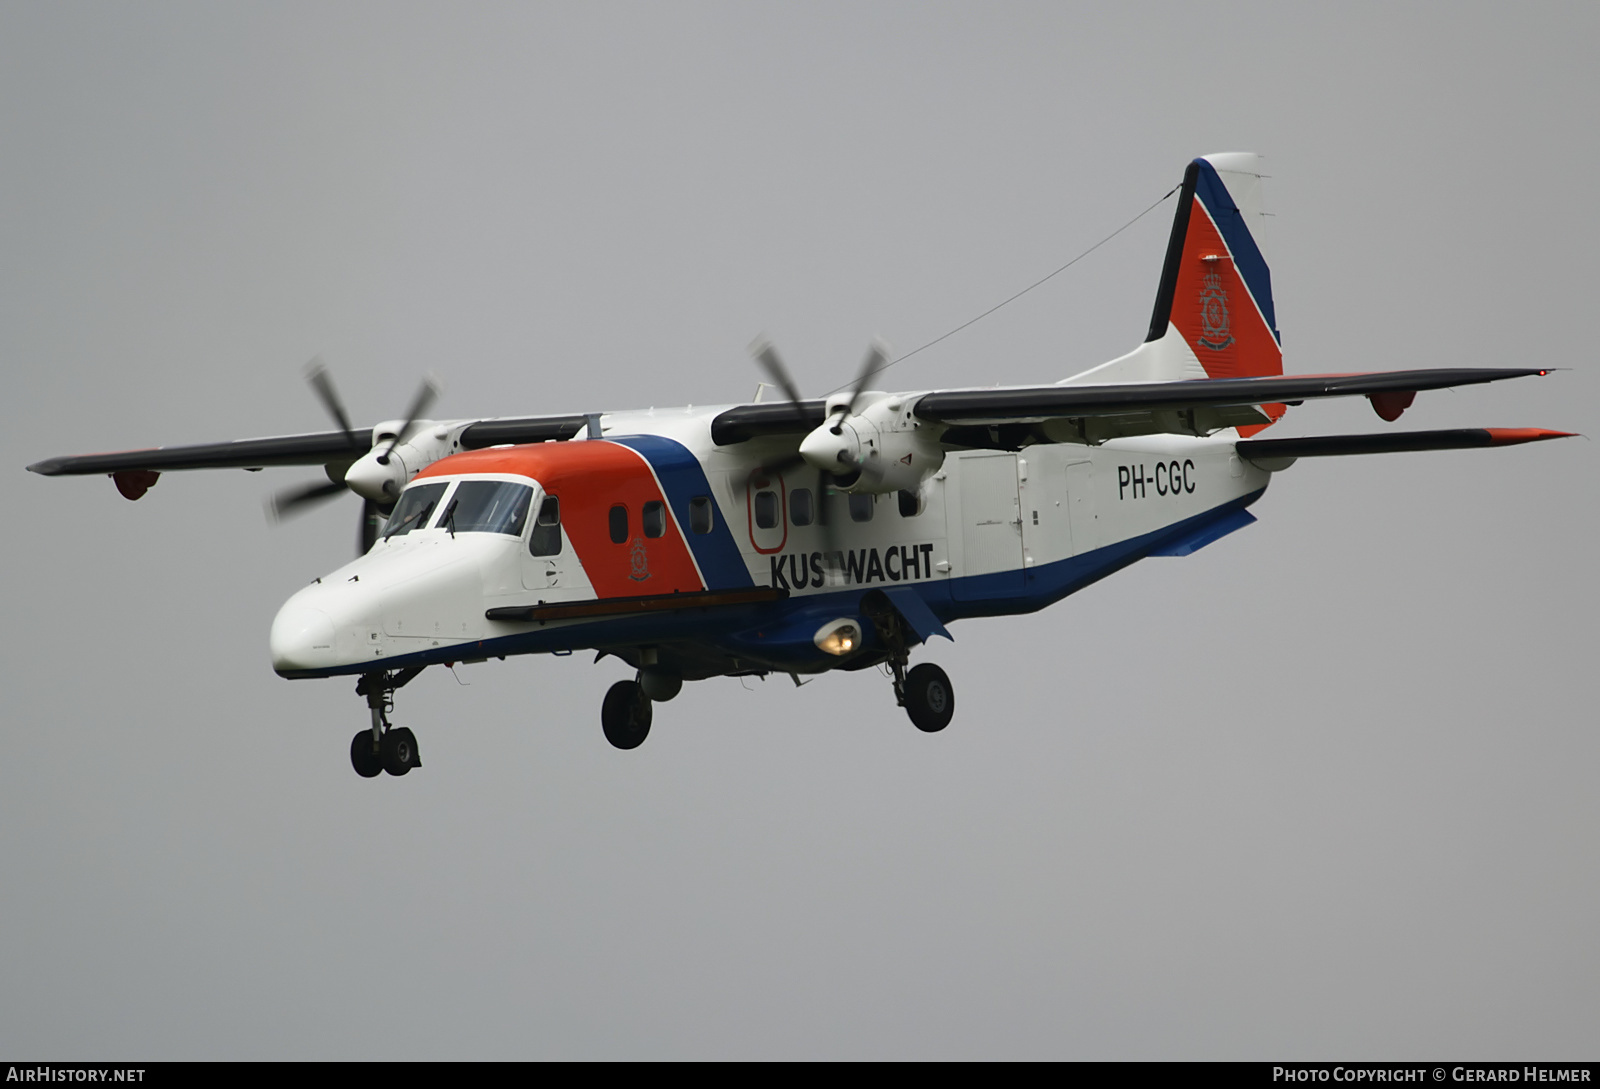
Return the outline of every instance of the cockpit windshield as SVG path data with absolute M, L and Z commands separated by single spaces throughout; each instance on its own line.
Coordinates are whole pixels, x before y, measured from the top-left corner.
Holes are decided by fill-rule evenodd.
M 455 532 L 485 532 L 521 536 L 534 490 L 528 485 L 502 481 L 468 480 L 459 484 L 437 526 Z
M 405 534 L 425 526 L 448 485 L 444 483 L 431 483 L 412 487 L 403 492 L 395 507 L 383 532 L 384 538 Z

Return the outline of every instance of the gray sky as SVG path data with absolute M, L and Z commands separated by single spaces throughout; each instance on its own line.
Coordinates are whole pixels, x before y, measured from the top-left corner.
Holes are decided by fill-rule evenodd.
M 0 15 L 0 345 L 8 391 L 0 495 L 15 515 L 4 567 L 4 742 L 0 761 L 0 1055 L 54 1058 L 699 1057 L 1593 1058 L 1600 1015 L 1600 805 L 1595 790 L 1596 447 L 1585 439 L 1515 449 L 1301 463 L 1274 481 L 1251 527 L 1189 558 L 1148 560 L 1034 617 L 963 622 L 928 654 L 953 676 L 957 721 L 932 738 L 910 727 L 879 675 L 689 685 L 629 754 L 603 742 L 597 708 L 618 664 L 538 657 L 428 673 L 400 694 L 397 720 L 417 730 L 425 767 L 405 779 L 357 780 L 346 751 L 366 712 L 348 681 L 283 682 L 270 672 L 265 636 L 282 599 L 353 552 L 354 502 L 268 528 L 264 498 L 313 474 L 169 474 L 137 504 L 100 479 L 44 480 L 21 470 L 43 456 L 324 428 L 300 368 L 323 352 L 359 423 L 399 414 L 424 370 L 447 383 L 439 415 L 523 414 L 745 400 L 758 379 L 743 350 L 758 331 L 774 336 L 810 395 L 847 380 L 873 334 L 905 352 L 961 323 L 1100 239 L 1174 185 L 1195 154 L 1251 149 L 1268 155 L 1269 254 L 1290 373 L 1471 364 L 1571 367 L 1546 379 L 1422 396 L 1402 427 L 1539 426 L 1600 434 L 1592 313 L 1597 284 L 1595 5 L 1124 6 L 931 4 L 321 5 L 4 5 Z M 1171 204 L 1044 288 L 890 372 L 896 388 L 1052 381 L 1132 348 L 1146 330 Z M 1292 409 L 1284 435 L 1381 429 L 1363 402 Z

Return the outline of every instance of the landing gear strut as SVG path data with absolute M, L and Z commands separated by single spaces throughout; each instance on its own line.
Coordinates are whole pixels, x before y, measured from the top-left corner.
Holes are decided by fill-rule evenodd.
M 922 663 L 908 670 L 909 653 L 905 622 L 898 610 L 881 594 L 876 601 L 870 596 L 864 603 L 864 611 L 873 624 L 877 634 L 889 651 L 888 662 L 893 672 L 893 684 L 897 705 L 904 707 L 913 724 L 921 731 L 931 733 L 943 730 L 952 720 L 954 709 L 953 688 L 946 673 L 933 663 Z
M 351 761 L 356 773 L 364 778 L 372 778 L 385 771 L 394 776 L 406 775 L 412 768 L 421 766 L 415 735 L 408 727 L 392 727 L 387 716 L 394 708 L 393 693 L 421 672 L 422 666 L 391 672 L 379 672 L 362 675 L 355 691 L 366 698 L 371 716 L 371 728 L 356 733 L 351 743 Z

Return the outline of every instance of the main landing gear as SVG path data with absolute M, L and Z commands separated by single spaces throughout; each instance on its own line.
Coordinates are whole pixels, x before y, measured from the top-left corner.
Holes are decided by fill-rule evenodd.
M 351 742 L 351 761 L 356 773 L 364 778 L 373 778 L 384 772 L 394 776 L 406 775 L 412 768 L 421 766 L 415 734 L 408 728 L 391 726 L 387 715 L 393 711 L 393 693 L 420 673 L 422 666 L 393 672 L 380 672 L 363 675 L 357 685 L 357 694 L 366 697 L 371 714 L 372 728 L 356 733 Z
M 639 682 L 624 680 L 616 683 L 608 690 L 603 702 L 601 713 L 603 731 L 607 740 L 618 749 L 633 749 L 642 744 L 648 735 L 652 719 L 652 703 Z
M 952 720 L 954 708 L 953 690 L 947 675 L 940 667 L 931 663 L 920 663 L 904 675 L 903 681 L 897 680 L 897 697 L 915 726 L 924 732 L 933 733 L 944 729 Z
M 943 730 L 952 720 L 954 709 L 953 688 L 947 675 L 940 667 L 931 663 L 922 663 L 908 670 L 909 650 L 904 617 L 881 595 L 870 595 L 863 603 L 865 612 L 889 652 L 887 664 L 891 667 L 897 704 L 904 707 L 913 724 L 922 732 L 933 733 Z

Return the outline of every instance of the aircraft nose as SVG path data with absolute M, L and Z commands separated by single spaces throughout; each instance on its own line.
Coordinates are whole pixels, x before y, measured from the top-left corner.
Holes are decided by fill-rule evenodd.
M 279 610 L 271 628 L 270 645 L 273 668 L 278 672 L 312 669 L 334 664 L 335 629 L 331 617 L 321 609 L 297 599 L 292 599 Z

